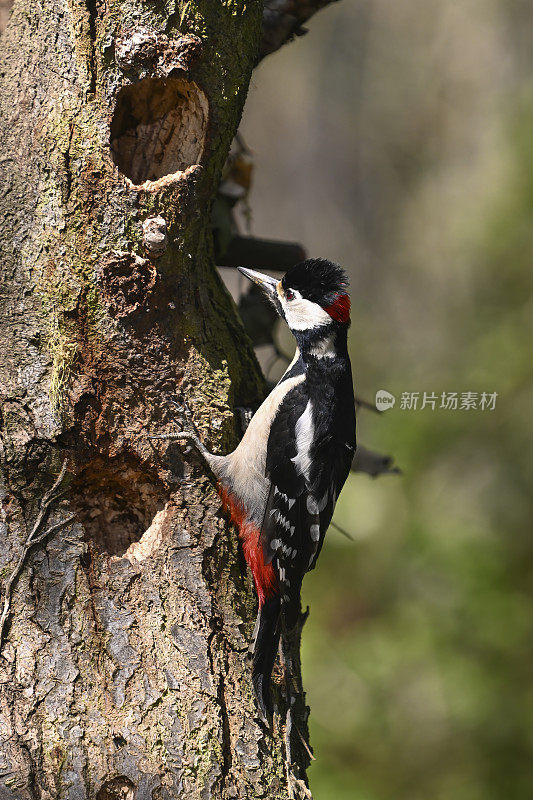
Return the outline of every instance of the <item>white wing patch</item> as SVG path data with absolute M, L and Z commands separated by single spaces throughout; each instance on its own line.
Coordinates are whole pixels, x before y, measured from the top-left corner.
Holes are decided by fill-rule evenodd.
M 308 482 L 311 464 L 310 450 L 313 442 L 314 432 L 314 427 L 311 402 L 310 399 L 303 413 L 296 422 L 295 430 L 296 438 L 296 446 L 297 454 L 292 460 L 298 470 Z

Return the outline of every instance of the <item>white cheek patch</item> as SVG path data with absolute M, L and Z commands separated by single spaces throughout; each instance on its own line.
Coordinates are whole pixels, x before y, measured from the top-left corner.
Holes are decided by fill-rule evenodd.
M 292 330 L 304 330 L 319 327 L 330 324 L 332 320 L 329 314 L 318 304 L 303 298 L 296 292 L 293 300 L 289 301 L 283 298 L 281 300 L 282 305 L 287 323 Z

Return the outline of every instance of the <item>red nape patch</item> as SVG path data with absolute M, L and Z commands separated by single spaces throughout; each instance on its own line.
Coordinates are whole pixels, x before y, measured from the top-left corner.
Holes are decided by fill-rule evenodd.
M 338 295 L 334 303 L 324 309 L 336 322 L 346 323 L 350 321 L 350 309 L 351 305 L 350 296 L 347 294 Z
M 278 590 L 277 578 L 272 563 L 265 564 L 263 549 L 260 539 L 260 531 L 257 526 L 246 518 L 246 513 L 241 502 L 230 493 L 226 488 L 219 484 L 218 491 L 224 507 L 229 512 L 232 522 L 239 528 L 239 535 L 241 539 L 245 558 L 252 572 L 257 593 L 260 607 L 264 604 L 265 600 L 270 598 L 276 594 Z

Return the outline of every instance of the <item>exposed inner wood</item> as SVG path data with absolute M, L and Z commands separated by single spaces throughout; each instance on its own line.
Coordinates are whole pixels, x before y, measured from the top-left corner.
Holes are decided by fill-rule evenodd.
M 162 487 L 151 480 L 140 470 L 119 462 L 105 462 L 98 458 L 86 467 L 76 478 L 73 484 L 73 506 L 84 527 L 86 540 L 92 542 L 98 551 L 113 556 L 123 556 L 132 543 L 139 541 L 165 503 L 165 495 Z
M 123 174 L 135 184 L 140 184 L 147 180 L 155 181 L 165 176 L 181 171 L 200 162 L 204 145 L 208 106 L 206 97 L 196 85 L 180 78 L 162 79 L 149 78 L 124 87 L 119 92 L 111 127 L 111 149 L 114 162 Z

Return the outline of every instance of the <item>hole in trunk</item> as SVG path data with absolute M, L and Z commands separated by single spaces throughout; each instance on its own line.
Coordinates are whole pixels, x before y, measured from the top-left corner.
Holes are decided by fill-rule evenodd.
M 119 92 L 111 125 L 110 136 L 112 157 L 121 172 L 135 184 L 140 184 L 147 180 L 156 181 L 165 176 L 180 172 L 199 162 L 203 151 L 207 121 L 207 99 L 196 84 L 180 78 L 158 79 L 148 78 L 122 88 Z
M 157 512 L 165 506 L 166 498 L 164 488 L 141 470 L 125 463 L 107 462 L 99 459 L 92 462 L 79 473 L 72 485 L 72 501 L 73 507 L 84 527 L 86 540 L 92 542 L 98 551 L 113 556 L 123 556 L 132 543 L 139 541 L 143 534 L 150 526 Z
M 135 784 L 130 779 L 125 776 L 118 776 L 105 782 L 96 795 L 96 800 L 133 800 L 135 788 Z

